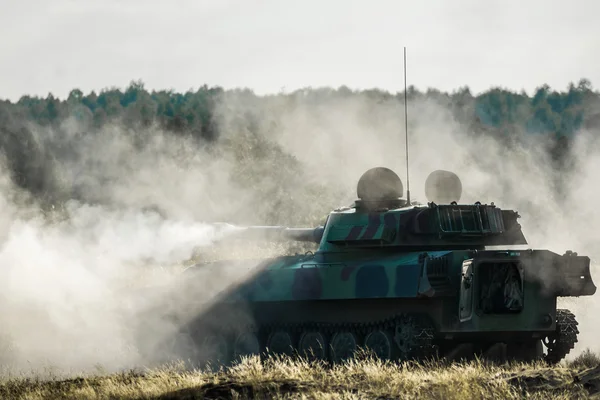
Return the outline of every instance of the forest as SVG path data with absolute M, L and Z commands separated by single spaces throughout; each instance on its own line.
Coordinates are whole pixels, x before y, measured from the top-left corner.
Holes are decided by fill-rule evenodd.
M 93 159 L 81 152 L 101 151 L 116 164 L 126 165 L 127 151 L 122 147 L 101 146 L 101 138 L 108 138 L 114 144 L 120 134 L 135 149 L 143 149 L 153 142 L 157 152 L 157 138 L 177 138 L 186 148 L 172 149 L 171 159 L 179 157 L 181 168 L 190 168 L 190 146 L 214 161 L 228 156 L 236 161 L 229 180 L 241 187 L 252 187 L 250 176 L 269 176 L 274 182 L 260 194 L 254 192 L 254 205 L 261 195 L 270 198 L 293 198 L 312 190 L 313 199 L 320 198 L 319 214 L 330 208 L 330 202 L 340 197 L 320 195 L 318 183 L 311 184 L 294 154 L 275 141 L 277 131 L 290 128 L 276 116 L 302 107 L 314 122 L 340 110 L 340 104 L 355 104 L 343 110 L 363 115 L 363 123 L 372 114 L 387 107 L 386 116 L 394 115 L 400 123 L 403 117 L 404 92 L 392 93 L 381 90 L 351 90 L 347 87 L 331 88 L 307 88 L 288 93 L 258 96 L 248 89 L 225 90 L 219 87 L 204 86 L 185 92 L 147 90 L 142 81 L 132 81 L 126 89 L 112 88 L 86 94 L 74 88 L 64 100 L 49 94 L 44 98 L 24 95 L 16 102 L 0 101 L 0 149 L 13 182 L 45 205 L 57 205 L 71 199 L 99 202 L 106 200 L 99 192 L 93 197 L 88 183 L 72 174 L 72 170 L 103 162 L 100 154 Z M 517 143 L 534 141 L 544 148 L 549 157 L 548 168 L 561 174 L 569 173 L 569 148 L 577 133 L 600 126 L 600 95 L 586 78 L 560 91 L 541 84 L 532 95 L 495 88 L 474 96 L 467 86 L 448 94 L 431 88 L 423 92 L 410 86 L 407 93 L 408 104 L 433 104 L 444 109 L 454 123 L 460 124 L 473 137 L 489 137 L 509 148 Z M 257 208 L 259 217 L 264 222 L 281 222 L 270 201 L 269 207 Z M 402 124 L 397 123 L 398 143 L 402 143 Z M 286 141 L 298 145 L 300 138 L 291 138 L 288 134 Z M 112 176 L 101 176 L 94 183 L 110 180 Z M 411 130 L 419 122 L 416 116 L 411 123 Z M 275 163 L 286 168 L 271 168 Z M 326 129 L 337 129 L 330 123 Z M 118 157 L 109 153 L 121 151 Z M 307 134 L 294 131 L 295 136 Z M 130 163 L 127 168 L 136 169 Z

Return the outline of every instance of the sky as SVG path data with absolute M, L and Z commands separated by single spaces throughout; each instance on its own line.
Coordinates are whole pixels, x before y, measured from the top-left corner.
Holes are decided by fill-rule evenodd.
M 560 91 L 586 77 L 595 86 L 600 84 L 600 1 L 573 0 L 568 2 L 551 0 L 514 1 L 448 0 L 409 1 L 395 0 L 169 0 L 0 0 L 0 98 L 16 100 L 24 94 L 65 98 L 74 87 L 85 92 L 112 87 L 124 88 L 133 80 L 143 80 L 147 89 L 195 90 L 202 85 L 249 88 L 260 94 L 292 91 L 299 88 L 345 85 L 353 89 L 377 88 L 394 92 L 403 90 L 403 46 L 407 47 L 408 61 L 407 74 L 408 84 L 424 90 L 430 87 L 450 92 L 467 85 L 475 94 L 493 87 L 530 92 L 545 83 Z

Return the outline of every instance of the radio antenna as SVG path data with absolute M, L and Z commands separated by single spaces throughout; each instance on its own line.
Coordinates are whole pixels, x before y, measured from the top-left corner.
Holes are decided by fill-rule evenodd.
M 409 206 L 411 205 L 410 196 L 409 168 L 409 153 L 408 134 L 408 130 L 407 107 L 407 92 L 406 69 L 406 47 L 404 47 L 404 100 L 405 122 L 405 130 L 406 152 L 406 163 L 407 185 L 407 203 Z

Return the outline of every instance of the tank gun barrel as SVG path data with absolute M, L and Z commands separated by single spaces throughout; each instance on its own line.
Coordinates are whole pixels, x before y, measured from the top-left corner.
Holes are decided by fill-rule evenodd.
M 314 228 L 292 228 L 284 226 L 243 226 L 227 225 L 231 228 L 233 228 L 233 232 L 225 237 L 228 239 L 243 239 L 254 240 L 277 241 L 296 241 L 320 243 L 325 228 L 321 226 Z

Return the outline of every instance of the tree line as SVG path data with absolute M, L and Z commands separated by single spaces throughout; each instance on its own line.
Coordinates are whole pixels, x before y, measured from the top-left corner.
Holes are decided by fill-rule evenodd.
M 213 108 L 216 100 L 226 91 L 219 87 L 202 86 L 195 91 L 190 90 L 185 93 L 178 93 L 171 90 L 147 91 L 142 81 L 132 81 L 126 89 L 113 88 L 85 94 L 80 89 L 73 89 L 65 100 L 60 100 L 50 93 L 46 98 L 23 96 L 16 102 L 4 101 L 0 102 L 1 107 L 18 118 L 23 118 L 43 126 L 56 124 L 71 115 L 80 120 L 91 120 L 92 126 L 98 128 L 113 119 L 124 118 L 126 122 L 147 126 L 156 121 L 164 129 L 177 133 L 187 132 L 204 140 L 210 140 L 219 136 L 212 120 Z M 532 96 L 499 88 L 493 88 L 476 96 L 472 95 L 467 86 L 452 93 L 445 93 L 431 88 L 422 92 L 410 86 L 408 90 L 408 99 L 429 98 L 446 102 L 463 121 L 471 119 L 485 127 L 495 128 L 504 133 L 516 127 L 531 134 L 546 134 L 558 137 L 565 136 L 569 137 L 578 130 L 596 122 L 600 115 L 594 112 L 600 102 L 600 95 L 593 90 L 590 81 L 582 78 L 577 85 L 571 83 L 566 91 L 553 90 L 547 85 L 539 86 Z M 312 97 L 349 96 L 359 93 L 367 93 L 370 97 L 385 99 L 396 97 L 403 102 L 404 92 L 393 94 L 380 90 L 353 91 L 343 86 L 337 89 L 306 89 Z M 295 96 L 295 92 L 278 96 Z
M 243 97 L 254 99 L 260 98 L 248 89 L 225 90 L 219 87 L 202 86 L 195 90 L 180 93 L 170 90 L 148 91 L 142 81 L 132 81 L 125 89 L 111 88 L 85 94 L 80 89 L 73 89 L 65 99 L 60 99 L 49 93 L 45 98 L 25 95 L 15 102 L 0 100 L 0 151 L 5 158 L 15 183 L 35 195 L 46 195 L 53 190 L 48 163 L 53 162 L 53 153 L 40 148 L 40 139 L 31 127 L 38 127 L 43 132 L 59 132 L 64 129 L 64 122 L 70 119 L 78 124 L 81 135 L 95 135 L 112 122 L 117 122 L 123 127 L 137 131 L 142 143 L 144 128 L 156 126 L 172 135 L 186 137 L 205 147 L 217 146 L 223 130 L 218 121 L 216 107 L 222 97 L 235 92 Z M 473 134 L 492 135 L 508 143 L 522 136 L 542 138 L 552 144 L 548 148 L 553 160 L 552 168 L 559 169 L 569 168 L 564 160 L 574 136 L 579 131 L 600 126 L 600 95 L 586 78 L 572 84 L 565 91 L 553 90 L 547 84 L 539 87 L 531 94 L 495 88 L 474 96 L 467 86 L 450 93 L 432 89 L 422 91 L 410 86 L 407 93 L 409 102 L 416 100 L 431 100 L 448 107 L 456 120 L 468 127 Z M 293 92 L 270 95 L 283 99 L 292 99 L 301 93 L 305 101 L 322 102 L 332 98 L 366 96 L 374 101 L 404 100 L 404 92 L 392 93 L 381 90 L 352 90 L 344 86 L 337 88 L 309 88 Z M 240 117 L 248 119 L 247 125 L 251 131 L 256 116 L 248 114 Z

